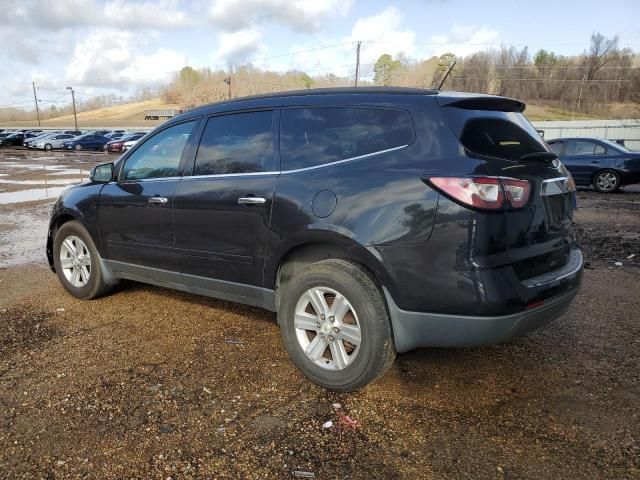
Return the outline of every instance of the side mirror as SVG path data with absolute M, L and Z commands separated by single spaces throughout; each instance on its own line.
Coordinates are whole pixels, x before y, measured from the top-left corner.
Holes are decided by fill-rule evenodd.
M 98 165 L 91 169 L 89 177 L 92 182 L 107 183 L 113 180 L 114 168 L 114 163 L 106 163 L 104 164 Z

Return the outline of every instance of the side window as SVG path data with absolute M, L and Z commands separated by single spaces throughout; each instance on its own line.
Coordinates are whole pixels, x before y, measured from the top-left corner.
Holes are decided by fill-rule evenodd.
M 276 170 L 274 156 L 273 133 L 273 111 L 260 111 L 225 115 L 209 118 L 205 128 L 197 151 L 193 175 L 205 175 L 260 172 Z
M 567 147 L 567 155 L 593 155 L 594 153 L 595 143 L 588 141 L 569 141 Z
M 413 124 L 410 115 L 406 111 L 374 108 L 322 107 L 282 109 L 281 117 L 280 140 L 280 151 L 286 169 L 297 169 L 311 167 L 349 158 L 382 151 L 409 144 L 413 138 Z
M 602 155 L 606 154 L 607 150 L 605 147 L 599 144 L 596 144 L 594 154 L 597 155 Z
M 126 159 L 121 178 L 123 180 L 135 180 L 178 176 L 180 160 L 185 146 L 196 122 L 192 121 L 170 127 L 156 134 L 145 142 Z
M 562 152 L 563 144 L 563 142 L 556 142 L 549 144 L 549 146 L 554 153 L 559 156 Z

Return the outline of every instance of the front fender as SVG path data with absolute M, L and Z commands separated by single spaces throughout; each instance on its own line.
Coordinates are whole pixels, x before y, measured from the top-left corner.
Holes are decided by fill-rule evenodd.
M 99 183 L 88 182 L 71 187 L 63 191 L 54 204 L 51 213 L 47 235 L 46 248 L 46 253 L 50 268 L 55 271 L 53 265 L 53 237 L 56 231 L 60 226 L 68 221 L 75 220 L 79 221 L 88 231 L 101 255 L 102 251 L 99 236 L 97 218 L 97 206 L 99 194 L 102 188 L 103 184 Z

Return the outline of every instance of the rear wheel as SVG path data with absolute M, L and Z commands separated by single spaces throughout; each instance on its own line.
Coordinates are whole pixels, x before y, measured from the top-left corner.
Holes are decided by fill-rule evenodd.
M 83 299 L 91 299 L 99 297 L 107 293 L 110 288 L 105 282 L 99 259 L 99 255 L 90 235 L 78 221 L 71 221 L 62 225 L 55 234 L 53 248 L 53 256 L 56 273 L 63 287 L 73 296 Z
M 303 374 L 313 382 L 331 390 L 345 392 L 357 390 L 373 381 L 389 367 L 395 358 L 395 349 L 391 333 L 390 323 L 382 294 L 369 274 L 355 263 L 337 259 L 329 259 L 312 264 L 280 287 L 281 300 L 278 317 L 285 345 L 293 362 Z
M 620 188 L 621 184 L 620 177 L 615 171 L 609 170 L 604 170 L 597 173 L 594 177 L 593 181 L 593 185 L 596 191 L 604 193 L 612 193 L 616 191 Z

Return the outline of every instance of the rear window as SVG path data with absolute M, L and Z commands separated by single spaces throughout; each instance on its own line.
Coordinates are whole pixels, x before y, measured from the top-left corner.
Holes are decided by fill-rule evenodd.
M 280 137 L 280 150 L 285 169 L 291 170 L 312 167 L 346 159 L 379 152 L 410 144 L 413 138 L 413 123 L 408 112 L 401 110 L 353 107 L 313 107 L 286 109 L 282 111 Z
M 443 110 L 446 121 L 467 151 L 477 155 L 497 158 L 514 161 L 518 161 L 523 155 L 548 151 L 543 139 L 523 115 L 518 112 L 506 112 L 462 109 L 453 107 L 444 107 Z

